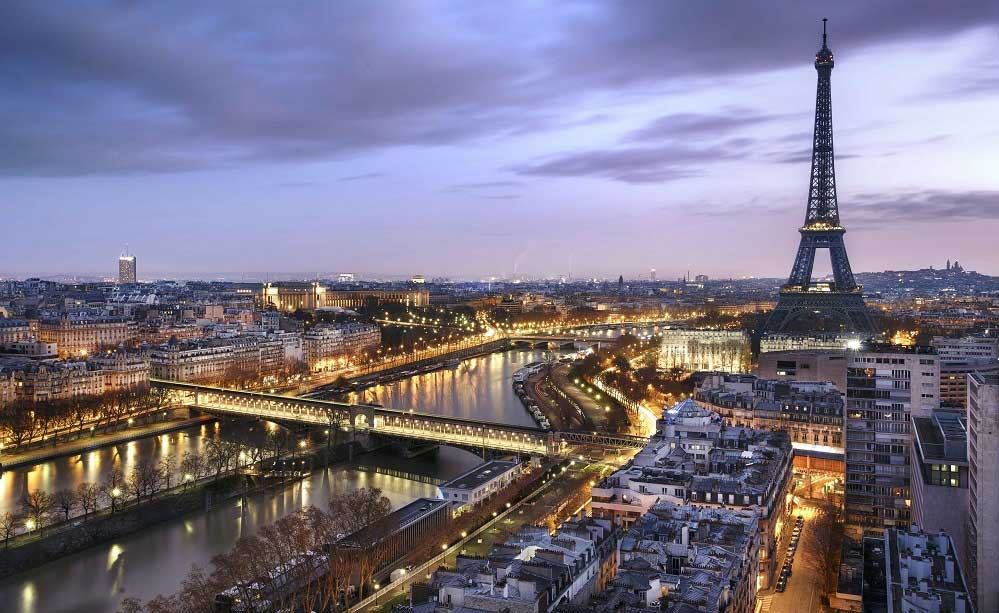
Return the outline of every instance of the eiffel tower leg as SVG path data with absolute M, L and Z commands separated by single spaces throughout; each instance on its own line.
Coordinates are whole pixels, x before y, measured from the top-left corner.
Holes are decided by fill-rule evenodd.
M 832 268 L 837 288 L 848 291 L 857 287 L 848 258 L 842 235 L 830 239 L 829 248 Z
M 815 253 L 816 246 L 810 236 L 802 236 L 789 280 L 787 284 L 805 287 L 809 284 L 813 270 Z

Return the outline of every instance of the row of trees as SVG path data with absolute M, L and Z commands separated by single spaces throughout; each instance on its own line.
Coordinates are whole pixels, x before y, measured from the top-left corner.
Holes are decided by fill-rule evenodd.
M 22 399 L 5 406 L 0 413 L 0 438 L 6 441 L 8 446 L 20 446 L 43 440 L 54 434 L 80 434 L 91 428 L 102 429 L 123 422 L 136 415 L 162 408 L 167 401 L 167 391 L 158 389 L 149 390 L 146 386 L 94 396 L 78 396 L 66 399 L 37 401 Z

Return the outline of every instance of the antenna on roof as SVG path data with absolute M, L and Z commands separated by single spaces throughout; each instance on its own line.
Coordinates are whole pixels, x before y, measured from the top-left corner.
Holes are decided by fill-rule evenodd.
M 823 46 L 825 47 L 827 43 L 826 22 L 827 24 L 828 19 L 827 18 L 823 18 L 822 20 L 823 24 Z

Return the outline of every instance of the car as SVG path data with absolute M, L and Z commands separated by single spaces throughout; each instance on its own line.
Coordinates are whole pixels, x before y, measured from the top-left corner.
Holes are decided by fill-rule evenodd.
M 786 588 L 786 580 L 782 579 L 779 579 L 776 586 L 776 591 L 779 592 L 784 592 Z

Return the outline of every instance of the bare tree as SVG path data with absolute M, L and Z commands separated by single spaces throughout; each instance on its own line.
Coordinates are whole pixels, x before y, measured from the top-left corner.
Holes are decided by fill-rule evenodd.
M 166 489 L 170 489 L 173 475 L 177 467 L 176 457 L 172 455 L 168 455 L 159 462 L 159 470 Z
M 112 513 L 116 512 L 118 499 L 124 495 L 126 483 L 123 473 L 118 469 L 112 469 L 108 474 L 101 486 L 101 494 L 110 504 Z
M 196 454 L 189 452 L 185 452 L 181 459 L 180 468 L 182 475 L 182 479 L 185 484 L 185 490 L 188 483 L 199 479 L 204 476 L 205 466 L 203 458 Z
M 226 442 L 220 439 L 210 439 L 206 445 L 206 459 L 207 465 L 214 476 L 215 480 L 219 479 L 226 468 L 230 460 L 230 449 Z
M 16 530 L 21 526 L 21 522 L 19 518 L 9 512 L 5 512 L 0 518 L 0 532 L 2 532 L 4 540 L 4 547 L 7 548 L 10 538 L 16 535 Z
M 76 496 L 80 508 L 83 512 L 84 520 L 88 517 L 90 513 L 97 510 L 100 493 L 100 487 L 94 483 L 86 482 L 78 484 L 76 491 Z
M 48 515 L 53 508 L 53 501 L 50 495 L 43 491 L 37 489 L 28 492 L 22 503 L 23 513 L 28 519 L 28 521 L 34 524 L 34 529 L 42 531 Z
M 387 555 L 390 544 L 388 537 L 395 531 L 390 521 L 391 502 L 376 488 L 363 488 L 331 496 L 328 510 L 332 529 L 340 540 L 339 545 L 356 549 L 356 565 L 362 597 L 364 588 Z
M 805 551 L 807 557 L 823 579 L 825 586 L 830 585 L 837 569 L 840 556 L 844 533 L 844 525 L 841 511 L 835 506 L 830 504 L 823 506 L 804 529 L 810 532 L 811 544 Z
M 64 515 L 64 521 L 68 521 L 71 513 L 78 506 L 78 499 L 75 491 L 67 488 L 58 490 L 53 494 L 52 498 L 54 506 L 62 511 Z

